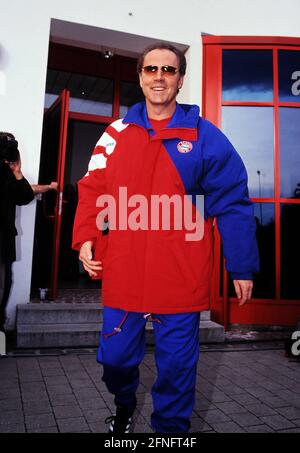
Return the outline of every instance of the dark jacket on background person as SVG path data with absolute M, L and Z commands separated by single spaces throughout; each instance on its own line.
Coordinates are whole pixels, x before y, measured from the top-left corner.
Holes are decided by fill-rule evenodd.
M 24 177 L 20 180 L 17 180 L 6 163 L 0 162 L 0 258 L 1 262 L 12 262 L 16 260 L 16 255 L 15 236 L 18 234 L 15 225 L 16 205 L 26 205 L 32 201 L 34 197 L 33 191 L 28 181 Z

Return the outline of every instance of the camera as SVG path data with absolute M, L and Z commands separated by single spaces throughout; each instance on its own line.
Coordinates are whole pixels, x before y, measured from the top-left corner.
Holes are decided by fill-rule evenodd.
M 16 162 L 20 160 L 20 154 L 18 148 L 18 143 L 15 139 L 13 135 L 8 133 L 1 133 L 0 131 L 0 162 L 7 162 L 12 163 Z

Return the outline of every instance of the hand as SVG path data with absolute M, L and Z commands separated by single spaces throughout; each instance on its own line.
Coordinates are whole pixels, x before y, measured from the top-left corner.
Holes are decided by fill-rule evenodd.
M 93 261 L 93 255 L 92 248 L 93 244 L 92 241 L 87 241 L 82 245 L 80 250 L 79 257 L 80 260 L 83 264 L 84 269 L 89 273 L 90 277 L 97 276 L 97 272 L 94 271 L 98 271 L 102 270 L 102 262 L 100 261 Z
M 51 182 L 49 186 L 49 189 L 52 190 L 57 190 L 58 188 L 58 183 L 56 182 Z
M 6 162 L 13 173 L 16 179 L 19 180 L 23 178 L 23 175 L 21 169 L 21 160 L 20 160 L 16 162 L 12 162 L 4 161 Z
M 237 296 L 240 301 L 239 306 L 243 306 L 245 303 L 251 299 L 253 286 L 253 281 L 251 280 L 233 280 L 234 285 Z

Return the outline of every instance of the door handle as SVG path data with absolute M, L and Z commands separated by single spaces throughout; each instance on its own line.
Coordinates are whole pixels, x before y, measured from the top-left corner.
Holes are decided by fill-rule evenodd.
M 59 192 L 58 207 L 58 215 L 60 216 L 62 215 L 63 205 L 63 192 Z

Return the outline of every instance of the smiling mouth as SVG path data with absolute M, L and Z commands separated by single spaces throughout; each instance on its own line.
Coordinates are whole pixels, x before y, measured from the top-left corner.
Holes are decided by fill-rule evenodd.
M 153 87 L 152 90 L 158 92 L 164 91 L 166 89 L 163 87 Z

